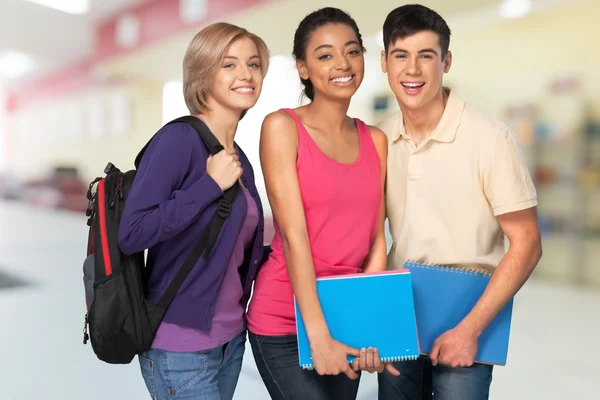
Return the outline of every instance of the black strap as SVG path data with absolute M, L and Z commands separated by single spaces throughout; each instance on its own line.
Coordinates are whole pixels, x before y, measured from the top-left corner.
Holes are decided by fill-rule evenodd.
M 226 219 L 229 215 L 234 201 L 239 191 L 239 184 L 236 183 L 230 188 L 225 191 L 223 196 L 219 201 L 217 209 L 211 221 L 177 273 L 162 296 L 157 305 L 165 308 L 169 306 L 179 289 L 193 269 L 202 254 L 207 261 L 219 236 L 221 229 Z M 214 155 L 225 149 L 206 125 L 198 118 L 191 116 L 185 116 L 175 119 L 167 124 L 182 122 L 187 123 L 195 129 L 211 154 Z M 136 157 L 135 164 L 137 168 L 146 149 L 150 142 L 148 142 Z

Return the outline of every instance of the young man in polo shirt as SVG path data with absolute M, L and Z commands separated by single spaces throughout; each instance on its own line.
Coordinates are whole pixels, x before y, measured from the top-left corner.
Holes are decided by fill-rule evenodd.
M 401 362 L 394 365 L 402 374 L 396 377 L 385 371 L 379 375 L 380 399 L 421 400 L 424 375 L 432 375 L 432 388 L 436 400 L 479 400 L 488 398 L 492 375 L 492 366 L 473 362 L 478 348 L 478 337 L 494 317 L 525 283 L 541 257 L 541 241 L 536 211 L 537 201 L 536 192 L 515 136 L 506 126 L 463 102 L 456 94 L 443 88 L 443 76 L 451 67 L 452 55 L 449 49 L 450 30 L 443 18 L 434 11 L 420 5 L 406 5 L 393 10 L 386 19 L 383 30 L 385 49 L 382 53 L 382 68 L 402 110 L 378 125 L 388 136 L 388 165 L 386 203 L 393 243 L 387 266 L 392 269 L 402 268 L 406 260 L 451 265 L 475 265 L 494 272 L 486 291 L 468 315 L 454 328 L 444 333 L 437 339 L 429 356 L 412 362 Z M 505 252 L 504 235 L 509 239 L 509 250 Z

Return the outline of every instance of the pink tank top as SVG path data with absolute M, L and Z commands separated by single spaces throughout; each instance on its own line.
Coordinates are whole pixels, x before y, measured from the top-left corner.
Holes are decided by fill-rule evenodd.
M 381 181 L 380 160 L 368 128 L 362 121 L 355 119 L 359 139 L 360 149 L 358 158 L 351 164 L 340 163 L 330 158 L 320 149 L 306 130 L 298 116 L 291 109 L 284 109 L 295 119 L 298 132 L 298 142 L 297 171 L 316 277 L 357 273 L 362 271 L 363 264 L 369 253 L 377 223 L 383 192 Z M 247 316 L 249 330 L 256 334 L 268 336 L 295 334 L 295 314 L 292 289 L 285 260 L 281 235 L 277 228 L 272 243 L 272 253 L 260 270 L 256 280 Z

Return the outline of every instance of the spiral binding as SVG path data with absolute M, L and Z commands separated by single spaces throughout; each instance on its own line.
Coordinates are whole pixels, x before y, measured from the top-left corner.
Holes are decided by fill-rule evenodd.
M 382 363 L 383 362 L 396 362 L 407 361 L 416 360 L 420 357 L 416 355 L 411 355 L 407 356 L 385 357 L 381 358 Z M 306 370 L 313 370 L 315 366 L 311 363 L 309 364 L 302 364 L 301 367 Z
M 381 358 L 381 361 L 386 362 L 394 362 L 407 361 L 414 360 L 418 359 L 419 356 L 415 355 L 410 355 L 408 356 L 386 357 Z
M 405 268 L 410 269 L 410 267 L 437 270 L 456 273 L 468 275 L 480 275 L 490 278 L 493 272 L 483 266 L 470 265 L 457 265 L 453 266 L 437 264 L 417 262 L 411 260 L 407 260 L 405 264 Z

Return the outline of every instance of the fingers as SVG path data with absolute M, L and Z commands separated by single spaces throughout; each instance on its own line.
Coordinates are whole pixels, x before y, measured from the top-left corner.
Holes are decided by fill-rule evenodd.
M 373 362 L 372 371 L 374 372 L 378 371 L 376 372 L 382 371 L 382 369 L 383 365 L 382 365 L 378 351 L 375 347 L 372 354 Z
M 367 368 L 367 351 L 365 348 L 361 348 L 360 352 L 359 361 L 359 368 L 362 370 L 366 370 Z
M 356 359 L 352 366 L 357 365 L 357 369 L 356 367 L 352 368 L 355 370 L 358 369 L 367 371 L 370 373 L 379 372 L 383 372 L 383 364 L 379 356 L 377 349 L 369 347 L 368 349 L 362 348 L 360 351 L 360 355 L 357 362 Z
M 359 357 L 360 355 L 361 354 L 359 350 L 348 346 L 345 346 L 345 350 L 346 354 L 353 355 L 351 356 Z
M 389 373 L 395 376 L 400 376 L 401 373 L 390 363 L 386 363 L 385 366 L 385 370 Z
M 373 373 L 375 370 L 374 366 L 375 364 L 375 356 L 374 349 L 370 347 L 367 349 L 361 349 L 361 359 L 360 366 L 362 370 L 365 370 L 369 372 L 369 373 Z
M 231 154 L 228 156 L 230 161 L 231 162 L 235 165 L 240 168 L 242 168 L 242 165 L 237 154 L 237 153 L 233 152 L 235 153 Z
M 343 372 L 351 379 L 354 380 L 358 378 L 358 373 L 353 370 L 350 366 L 349 363 L 346 368 L 345 368 Z
M 352 365 L 352 369 L 355 371 L 358 371 L 360 368 L 360 360 L 358 357 L 354 359 L 351 365 Z
M 429 355 L 430 358 L 433 366 L 435 366 L 438 364 L 438 360 L 440 351 L 440 344 L 439 340 L 436 340 L 433 345 L 431 351 Z

